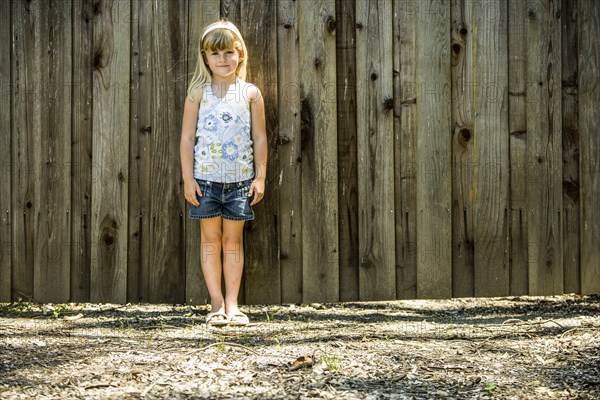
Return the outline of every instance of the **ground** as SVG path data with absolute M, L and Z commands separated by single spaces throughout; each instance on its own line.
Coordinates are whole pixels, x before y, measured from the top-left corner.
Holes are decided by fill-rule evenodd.
M 204 325 L 205 307 L 177 305 L 131 305 L 85 304 L 43 305 L 26 302 L 0 305 L 0 399 L 47 398 L 125 399 L 130 398 L 162 399 L 217 398 L 303 399 L 320 398 L 343 399 L 474 399 L 491 397 L 501 399 L 600 399 L 600 296 L 566 296 L 405 301 L 267 306 L 244 306 L 253 324 L 246 327 L 211 328 Z

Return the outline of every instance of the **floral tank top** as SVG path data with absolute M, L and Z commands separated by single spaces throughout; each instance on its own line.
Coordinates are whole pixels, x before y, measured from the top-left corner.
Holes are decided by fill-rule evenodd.
M 229 183 L 244 181 L 254 177 L 253 158 L 253 151 L 251 135 L 250 105 L 247 92 L 250 84 L 238 79 L 235 83 L 230 85 L 226 94 L 221 98 L 216 95 L 209 84 L 204 87 L 203 94 L 199 110 L 194 151 L 194 177 L 198 179 L 216 182 Z

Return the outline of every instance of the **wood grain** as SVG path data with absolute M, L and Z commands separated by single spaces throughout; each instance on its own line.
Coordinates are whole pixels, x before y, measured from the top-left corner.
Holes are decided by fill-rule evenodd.
M 528 234 L 529 260 L 529 295 L 546 295 L 563 291 L 562 202 L 562 151 L 561 106 L 561 70 L 560 1 L 550 0 L 546 2 L 529 1 L 528 5 L 527 36 L 528 40 L 527 67 L 527 175 L 530 180 L 527 186 Z
M 73 116 L 71 140 L 72 144 L 72 161 L 71 172 L 72 176 L 71 199 L 71 301 L 83 302 L 90 301 L 91 238 L 90 234 L 92 185 L 92 121 L 93 117 L 92 88 L 91 82 L 93 58 L 92 47 L 93 34 L 92 29 L 93 11 L 91 2 L 82 2 L 74 1 L 73 6 L 73 91 L 72 104 Z
M 527 109 L 527 19 L 527 2 L 519 0 L 510 0 L 508 12 L 509 25 L 508 32 L 509 60 L 508 64 L 509 86 L 509 128 L 510 138 L 509 142 L 510 156 L 510 253 L 511 257 L 510 270 L 510 295 L 516 295 L 528 294 L 528 266 L 529 254 L 528 231 L 527 192 L 528 179 L 527 172 L 527 121 L 526 117 Z
M 596 108 L 600 102 L 599 80 L 600 60 L 600 47 L 597 39 L 600 29 L 600 4 L 596 2 L 579 1 L 579 99 L 580 109 L 579 118 L 580 136 L 581 220 L 580 226 L 581 244 L 581 293 L 600 293 L 600 249 L 598 245 L 600 241 L 600 202 L 598 201 L 600 193 L 600 137 L 598 133 L 600 126 L 600 119 Z
M 282 303 L 302 303 L 302 224 L 301 158 L 300 81 L 300 65 L 296 62 L 287 62 L 281 64 L 278 70 L 278 128 L 272 133 L 277 135 L 277 149 L 279 161 L 279 179 L 277 183 L 280 194 L 279 211 L 279 255 L 280 261 L 281 299 Z M 277 48 L 279 60 L 300 60 L 298 13 L 298 5 L 296 1 L 287 0 L 277 2 Z
M 453 167 L 452 192 L 453 196 L 452 207 L 452 243 L 453 247 L 452 290 L 454 296 L 461 297 L 473 296 L 475 289 L 475 270 L 474 227 L 475 173 L 474 122 L 475 106 L 474 102 L 476 86 L 474 80 L 475 66 L 473 62 L 474 52 L 474 38 L 475 20 L 471 3 L 455 0 L 451 4 L 452 21 L 451 46 L 452 94 L 452 157 Z
M 394 37 L 394 47 L 400 50 L 394 52 L 394 140 L 395 144 L 394 155 L 395 182 L 396 270 L 396 296 L 403 299 L 416 297 L 416 218 L 417 214 L 416 199 L 416 137 L 417 133 L 416 124 L 416 99 L 417 95 L 416 84 L 416 59 L 417 55 L 416 38 L 417 19 L 414 4 L 400 0 L 395 0 L 393 25 Z
M 43 33 L 39 37 L 40 53 L 36 54 L 36 61 L 39 65 L 38 85 L 40 89 L 38 101 L 40 101 L 39 114 L 35 119 L 40 125 L 34 124 L 34 143 L 40 147 L 35 152 L 38 157 L 35 167 L 41 169 L 36 174 L 38 187 L 34 219 L 34 298 L 42 302 L 55 301 L 60 303 L 70 301 L 70 264 L 71 138 L 66 132 L 71 132 L 72 32 L 71 20 L 63 16 L 71 12 L 71 1 L 63 1 L 55 3 L 44 2 L 40 5 L 37 25 Z
M 302 195 L 302 232 L 303 302 L 321 301 L 330 302 L 339 301 L 338 187 L 337 152 L 337 107 L 335 95 L 336 69 L 335 46 L 335 0 L 328 0 L 320 2 L 299 1 L 300 46 L 301 96 L 301 113 L 302 125 L 301 129 Z
M 339 219 L 338 231 L 339 243 L 339 285 L 340 301 L 348 301 L 359 298 L 359 258 L 358 195 L 357 131 L 356 66 L 356 12 L 355 1 L 336 0 L 336 46 L 337 92 L 338 180 L 338 197 Z
M 12 135 L 11 90 L 11 40 L 3 40 L 0 44 L 0 57 L 3 61 L 0 65 L 0 161 L 0 185 L 2 189 L 0 193 L 0 302 L 10 302 L 12 298 L 11 288 L 12 280 L 12 262 L 13 244 L 11 234 L 12 187 L 11 182 L 12 167 L 11 156 L 12 143 L 11 139 Z M 0 5 L 0 37 L 11 38 L 11 3 L 3 1 Z
M 508 233 L 509 157 L 508 112 L 508 82 L 507 3 L 503 1 L 488 3 L 472 3 L 473 39 L 473 55 L 472 59 L 474 94 L 473 144 L 474 152 L 473 216 L 474 262 L 474 293 L 475 297 L 488 296 L 505 296 L 509 294 L 509 252 Z
M 35 39 L 41 36 L 40 16 L 41 8 L 38 3 L 30 4 L 19 2 L 12 2 L 12 19 L 14 26 L 12 34 L 12 45 L 15 53 L 11 59 L 12 69 L 12 83 L 14 90 L 12 102 L 12 174 L 11 179 L 12 189 L 12 261 L 13 265 L 12 278 L 13 298 L 33 298 L 34 284 L 34 253 L 35 217 L 39 196 L 38 191 L 40 155 L 39 137 L 42 102 L 40 98 L 42 91 L 40 84 L 36 84 L 41 73 L 37 55 L 40 51 L 40 41 Z
M 393 131 L 393 59 L 386 54 L 392 46 L 392 20 L 385 17 L 392 13 L 392 1 L 358 1 L 356 10 L 357 20 L 356 47 L 357 67 L 357 108 L 364 113 L 357 120 L 358 184 L 360 285 L 359 298 L 363 300 L 376 300 L 396 298 L 395 265 L 396 261 L 395 252 L 394 162 Z
M 580 258 L 580 191 L 579 168 L 580 149 L 579 144 L 579 115 L 578 92 L 578 0 L 562 0 L 561 7 L 562 67 L 562 145 L 563 177 L 562 181 L 564 220 L 563 235 L 564 251 L 563 258 L 564 280 L 564 292 L 569 293 L 579 293 L 581 289 Z
M 417 61 L 417 140 L 416 150 L 417 168 L 417 297 L 427 298 L 452 297 L 452 255 L 451 240 L 452 236 L 451 199 L 451 126 L 450 88 L 451 80 L 450 37 L 450 2 L 429 1 L 420 7 L 416 41 L 418 48 L 427 50 L 418 52 Z
M 127 298 L 127 260 L 128 182 L 130 73 L 130 55 L 128 47 L 120 44 L 130 42 L 130 18 L 124 18 L 131 5 L 129 0 L 115 2 L 107 1 L 95 5 L 93 47 L 94 60 L 93 69 L 93 101 L 94 105 L 93 122 L 92 210 L 91 223 L 91 293 L 90 300 L 94 302 L 104 302 L 108 301 L 123 303 Z

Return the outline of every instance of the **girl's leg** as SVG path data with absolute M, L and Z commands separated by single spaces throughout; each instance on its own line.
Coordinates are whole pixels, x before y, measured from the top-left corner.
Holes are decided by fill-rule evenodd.
M 211 299 L 211 312 L 225 312 L 225 304 L 221 286 L 222 263 L 221 259 L 222 229 L 222 217 L 214 217 L 216 218 L 200 219 L 201 239 L 201 265 L 204 277 Z M 218 320 L 225 319 L 221 317 L 214 317 Z
M 223 235 L 222 239 L 223 253 L 223 269 L 226 293 L 225 302 L 226 312 L 230 316 L 239 311 L 238 304 L 238 297 L 242 275 L 244 262 L 243 239 L 243 233 L 244 221 L 236 221 L 223 219 Z

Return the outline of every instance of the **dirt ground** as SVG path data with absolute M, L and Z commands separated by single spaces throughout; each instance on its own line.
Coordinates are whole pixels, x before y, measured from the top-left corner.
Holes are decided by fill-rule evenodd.
M 324 399 L 471 399 L 492 397 L 502 399 L 600 399 L 600 296 L 565 295 L 539 298 L 529 297 L 293 305 L 244 307 L 252 322 L 250 326 L 214 328 L 204 325 L 205 307 L 158 305 L 132 305 L 88 304 L 42 305 L 25 302 L 0 305 L 0 399 L 84 398 L 89 399 L 167 398 L 174 399 L 207 398 Z

